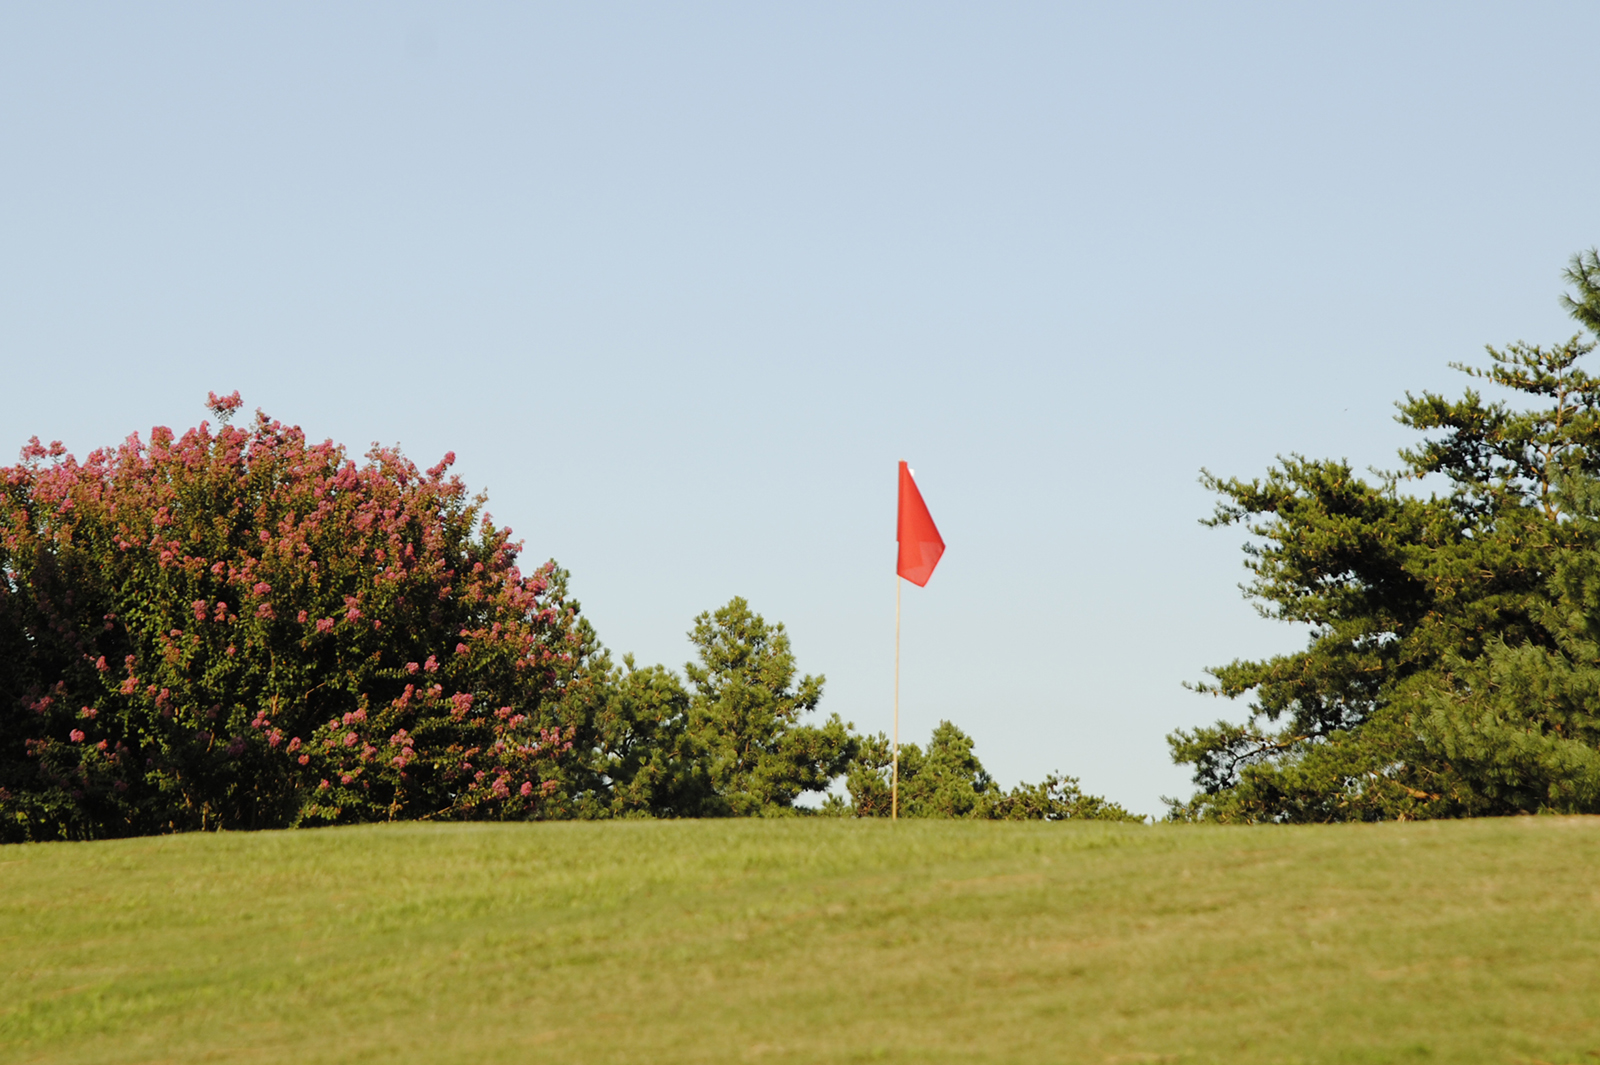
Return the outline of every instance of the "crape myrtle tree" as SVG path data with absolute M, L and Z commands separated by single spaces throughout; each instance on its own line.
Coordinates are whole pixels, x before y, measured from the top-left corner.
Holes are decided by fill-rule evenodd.
M 76 838 L 217 827 L 260 827 L 424 817 L 484 818 L 568 815 L 613 803 L 590 753 L 604 741 L 625 749 L 627 728 L 614 720 L 601 738 L 579 711 L 607 700 L 590 690 L 608 677 L 589 662 L 599 648 L 553 564 L 522 574 L 509 530 L 495 527 L 447 469 L 454 456 L 423 472 L 393 449 L 375 448 L 360 465 L 331 443 L 309 444 L 301 431 L 259 415 L 248 430 L 228 425 L 238 394 L 210 401 L 221 427 L 204 424 L 178 437 L 163 427 L 78 462 L 57 445 L 29 444 L 20 463 L 0 473 L 0 838 Z M 648 700 L 648 683 L 633 680 L 618 697 L 613 718 Z M 624 779 L 633 766 L 624 750 L 614 767 Z
M 1361 478 L 1346 463 L 1290 456 L 1256 480 L 1202 478 L 1221 498 L 1209 525 L 1243 527 L 1257 539 L 1246 547 L 1250 594 L 1266 616 L 1310 625 L 1309 645 L 1298 653 L 1216 667 L 1200 692 L 1250 702 L 1247 719 L 1172 734 L 1175 760 L 1194 766 L 1198 793 L 1187 802 L 1171 801 L 1173 817 L 1236 821 L 1334 821 L 1553 811 L 1600 811 L 1597 711 L 1600 707 L 1600 510 L 1592 478 L 1600 471 L 1600 383 L 1578 366 L 1600 333 L 1600 254 L 1574 256 L 1565 276 L 1575 290 L 1563 303 L 1587 332 L 1550 347 L 1519 343 L 1489 351 L 1487 368 L 1455 367 L 1515 395 L 1517 402 L 1488 401 L 1470 388 L 1458 400 L 1427 392 L 1399 403 L 1398 421 L 1431 436 L 1401 454 L 1400 470 Z M 1426 495 L 1402 490 L 1425 477 L 1440 478 L 1449 488 Z

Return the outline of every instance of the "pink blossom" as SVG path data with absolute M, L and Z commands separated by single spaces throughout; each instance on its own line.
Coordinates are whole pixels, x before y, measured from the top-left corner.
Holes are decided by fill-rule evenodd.
M 263 582 L 259 582 L 254 585 L 252 591 L 258 596 L 268 595 L 272 591 L 270 584 Z
M 439 668 L 437 660 L 434 656 L 430 655 L 422 666 L 424 670 L 431 673 L 436 672 Z
M 319 785 L 319 790 L 324 790 L 329 788 L 329 782 L 325 779 L 321 779 Z
M 345 736 L 343 742 L 345 747 L 352 747 L 358 742 L 359 738 L 356 732 L 350 731 Z
M 98 714 L 98 709 L 86 706 L 80 710 L 80 716 L 86 719 L 91 720 L 95 719 Z
M 521 796 L 528 797 L 533 794 L 534 788 L 531 782 L 526 781 L 521 785 L 520 792 Z
M 405 667 L 408 674 L 415 674 L 420 668 L 419 664 L 415 662 L 408 662 Z
M 306 623 L 308 619 L 308 613 L 304 610 L 300 610 L 297 615 L 297 619 L 298 623 L 302 624 Z
M 193 609 L 195 620 L 201 622 L 205 621 L 208 615 L 207 602 L 204 600 L 197 600 L 193 602 Z
M 219 419 L 225 420 L 242 405 L 242 399 L 239 391 L 235 390 L 231 395 L 219 397 L 215 392 L 208 392 L 206 407 Z
M 304 755 L 304 754 L 298 757 L 298 764 L 303 766 L 309 764 L 309 755 Z
M 334 627 L 335 623 L 334 619 L 330 618 L 322 618 L 317 621 L 315 626 L 318 633 L 325 633 L 329 631 Z
M 74 729 L 68 734 L 72 743 L 82 743 L 86 737 L 86 735 L 82 730 Z
M 296 736 L 291 739 L 286 749 L 288 753 L 293 753 L 299 750 L 302 744 L 300 737 Z

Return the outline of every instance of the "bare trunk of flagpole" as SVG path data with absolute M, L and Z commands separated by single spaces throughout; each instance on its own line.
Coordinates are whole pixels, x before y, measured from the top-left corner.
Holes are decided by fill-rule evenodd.
M 895 655 L 894 701 L 891 791 L 892 800 L 891 811 L 891 821 L 897 820 L 898 806 L 898 721 L 900 662 L 901 594 L 901 579 L 897 573 L 895 580 L 896 584 Z

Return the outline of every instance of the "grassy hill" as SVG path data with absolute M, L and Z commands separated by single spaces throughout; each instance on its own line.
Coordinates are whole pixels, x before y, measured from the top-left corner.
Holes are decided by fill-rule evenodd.
M 0 848 L 0 1060 L 67 1062 L 1314 1062 L 1594 1062 L 1600 1059 L 1600 819 L 1544 819 L 1283 829 L 826 821 L 399 826 Z

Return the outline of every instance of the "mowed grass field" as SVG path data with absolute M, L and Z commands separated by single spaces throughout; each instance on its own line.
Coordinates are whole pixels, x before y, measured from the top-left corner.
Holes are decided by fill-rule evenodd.
M 1446 1062 L 1600 1062 L 1600 818 L 1541 818 L 1453 823 L 1283 828 L 831 821 L 396 826 L 0 847 L 0 1059 L 9 1062 Z

